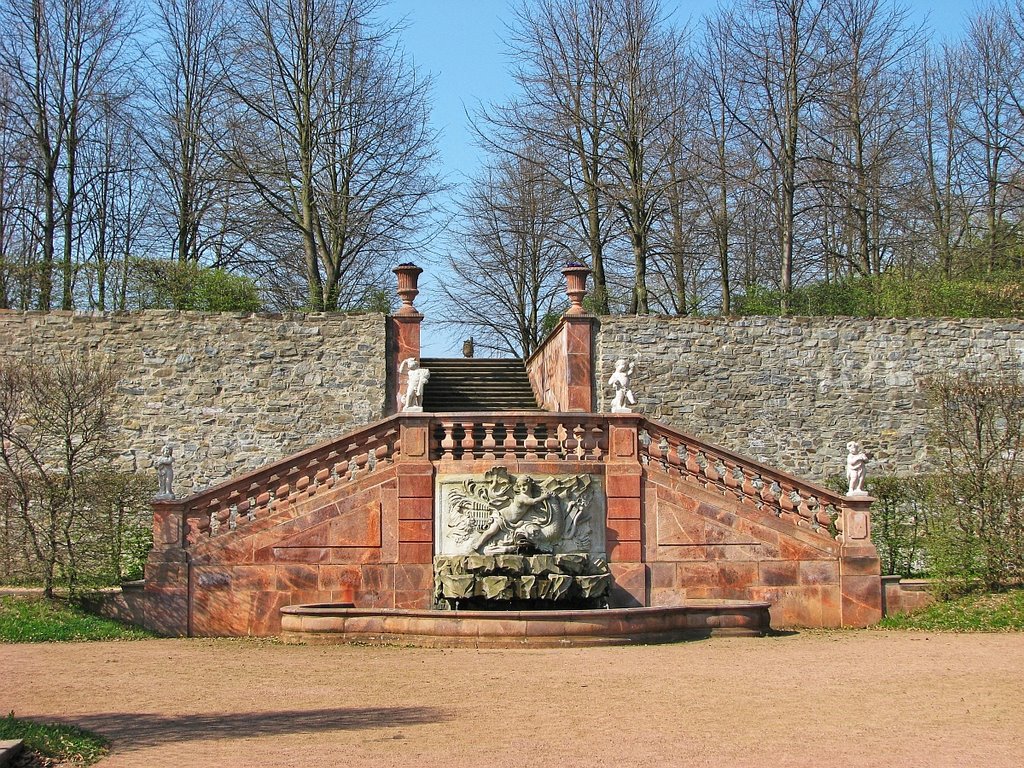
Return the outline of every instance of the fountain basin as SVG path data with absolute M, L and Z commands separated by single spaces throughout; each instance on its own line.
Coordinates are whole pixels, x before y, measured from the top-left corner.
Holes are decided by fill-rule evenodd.
M 355 608 L 349 604 L 325 603 L 282 607 L 282 641 L 292 643 L 327 644 L 391 644 L 427 647 L 507 648 L 512 647 L 559 647 L 663 643 L 721 635 L 761 636 L 770 631 L 769 602 L 721 600 L 691 600 L 680 606 L 579 610 L 520 611 L 470 611 Z

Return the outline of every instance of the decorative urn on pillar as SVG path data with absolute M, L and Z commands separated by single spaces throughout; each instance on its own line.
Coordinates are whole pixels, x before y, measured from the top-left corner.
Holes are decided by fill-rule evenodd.
M 418 287 L 418 279 L 423 269 L 411 263 L 405 263 L 393 269 L 398 281 L 397 292 L 402 301 L 402 305 L 395 314 L 401 315 L 418 314 L 413 303 L 419 292 Z
M 582 304 L 583 298 L 586 293 L 586 281 L 591 272 L 591 268 L 579 263 L 571 263 L 561 270 L 566 279 L 566 292 L 570 301 L 570 308 L 564 313 L 568 316 L 577 316 L 586 314 Z

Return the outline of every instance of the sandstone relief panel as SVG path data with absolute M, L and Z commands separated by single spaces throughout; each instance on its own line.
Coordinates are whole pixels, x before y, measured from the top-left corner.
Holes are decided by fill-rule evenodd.
M 587 553 L 594 557 L 605 557 L 605 513 L 604 494 L 598 477 L 586 474 L 566 475 L 512 474 L 504 467 L 496 467 L 481 475 L 451 475 L 440 478 L 437 495 L 436 536 L 437 554 L 448 555 L 546 554 Z

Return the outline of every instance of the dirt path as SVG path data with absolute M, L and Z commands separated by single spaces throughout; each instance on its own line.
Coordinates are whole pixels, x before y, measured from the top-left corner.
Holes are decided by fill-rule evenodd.
M 523 651 L 430 650 L 356 647 L 296 647 L 256 641 L 186 640 L 40 645 L 0 645 L 0 710 L 23 716 L 72 722 L 113 738 L 113 753 L 100 767 L 143 766 L 442 766 L 475 767 L 708 765 L 731 766 L 1019 766 L 1024 764 L 1024 633 L 980 636 L 870 632 L 802 633 L 766 639 L 730 638 L 665 646 Z

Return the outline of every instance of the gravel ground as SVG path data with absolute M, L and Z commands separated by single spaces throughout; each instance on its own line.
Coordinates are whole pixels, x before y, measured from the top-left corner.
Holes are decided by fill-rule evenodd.
M 967 635 L 852 631 L 803 633 L 767 638 L 723 638 L 671 645 L 583 649 L 481 651 L 359 647 L 291 646 L 252 640 L 158 640 L 133 642 L 0 645 L 0 709 L 18 716 L 70 722 L 109 736 L 114 747 L 100 767 L 217 766 L 456 766 L 475 767 L 711 765 L 740 766 L 1024 766 L 1024 634 Z

